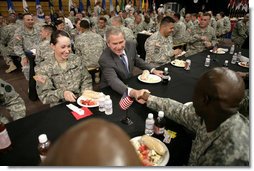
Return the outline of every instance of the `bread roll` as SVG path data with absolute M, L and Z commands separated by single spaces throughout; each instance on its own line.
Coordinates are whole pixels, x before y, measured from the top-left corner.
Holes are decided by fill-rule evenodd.
M 141 76 L 141 80 L 148 80 L 148 77 L 150 73 L 148 70 L 144 70 Z
M 84 90 L 82 96 L 83 96 L 87 98 L 95 99 L 99 99 L 100 97 L 100 93 L 92 90 Z
M 143 135 L 141 138 L 141 142 L 146 145 L 149 149 L 153 150 L 157 153 L 162 156 L 165 154 L 166 150 L 161 143 L 154 138 L 147 135 Z

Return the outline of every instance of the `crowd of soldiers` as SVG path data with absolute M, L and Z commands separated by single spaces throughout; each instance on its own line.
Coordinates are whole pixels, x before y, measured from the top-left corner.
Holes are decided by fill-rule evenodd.
M 148 54 L 147 62 L 156 64 L 156 66 L 161 65 L 170 61 L 172 57 L 179 55 L 182 51 L 172 48 L 182 43 L 186 45 L 186 57 L 217 45 L 219 39 L 224 39 L 232 30 L 232 41 L 240 48 L 249 34 L 249 14 L 245 15 L 244 18 L 238 21 L 235 28 L 231 28 L 230 19 L 221 12 L 213 16 L 212 11 L 195 13 L 187 13 L 181 15 L 171 10 L 163 10 L 163 5 L 156 11 L 140 13 L 130 4 L 124 11 L 119 11 L 117 14 L 113 11 L 108 14 L 97 5 L 92 16 L 84 12 L 80 12 L 70 11 L 69 16 L 65 16 L 63 12 L 56 13 L 53 17 L 49 15 L 45 15 L 44 19 L 40 19 L 35 16 L 30 14 L 18 15 L 13 13 L 6 17 L 0 16 L 0 53 L 9 69 L 4 72 L 9 73 L 17 69 L 17 66 L 14 64 L 12 56 L 17 56 L 21 58 L 21 64 L 23 67 L 29 65 L 30 58 L 28 54 L 32 52 L 35 57 L 35 69 L 36 73 L 40 73 L 40 64 L 53 54 L 50 43 L 50 36 L 54 30 L 64 30 L 71 36 L 72 46 L 72 51 L 81 57 L 86 68 L 99 68 L 98 60 L 107 44 L 105 34 L 108 27 L 113 26 L 121 28 L 125 34 L 126 41 L 133 41 L 137 43 L 137 34 L 144 30 L 154 34 L 146 41 L 146 50 Z M 161 25 L 160 21 L 166 16 L 170 16 L 173 20 L 174 25 L 168 33 L 162 35 Z M 148 56 L 153 56 L 155 62 Z M 159 65 L 156 61 L 160 61 Z

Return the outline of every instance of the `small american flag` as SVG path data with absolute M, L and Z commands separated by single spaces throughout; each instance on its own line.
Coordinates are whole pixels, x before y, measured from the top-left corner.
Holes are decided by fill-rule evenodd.
M 133 98 L 127 95 L 127 92 L 125 92 L 122 97 L 120 101 L 119 102 L 120 108 L 123 110 L 127 110 L 132 104 L 134 100 Z

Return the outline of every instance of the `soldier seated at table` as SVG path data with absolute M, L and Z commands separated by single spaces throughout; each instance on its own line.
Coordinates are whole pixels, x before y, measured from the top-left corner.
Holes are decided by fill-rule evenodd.
M 237 48 L 241 48 L 245 41 L 249 36 L 249 14 L 246 14 L 243 19 L 243 20 L 238 21 L 235 27 L 232 32 L 232 40 L 236 46 Z
M 244 83 L 242 78 L 235 72 L 226 68 L 213 68 L 201 76 L 196 85 L 194 90 L 193 101 L 192 103 L 184 104 L 181 103 L 169 98 L 162 98 L 150 95 L 144 90 L 140 91 L 139 102 L 142 103 L 146 102 L 148 107 L 154 110 L 160 111 L 161 110 L 165 112 L 165 116 L 184 126 L 195 133 L 196 136 L 193 142 L 188 165 L 201 166 L 238 166 L 249 165 L 250 149 L 249 120 L 244 116 L 238 112 L 239 105 L 244 96 Z
M 1 79 L 0 80 L 0 105 L 1 107 L 5 107 L 6 109 L 10 110 L 10 116 L 13 120 L 13 121 L 17 120 L 26 116 L 26 109 L 24 101 L 20 96 L 15 90 L 13 86 L 5 81 Z M 11 121 L 5 116 L 1 113 L 0 116 L 0 122 L 1 122 L 5 124 Z
M 37 87 L 36 87 L 39 98 L 43 104 L 50 104 L 51 107 L 58 104 L 66 101 L 69 102 L 75 102 L 78 97 L 82 95 L 83 91 L 86 89 L 92 89 L 92 81 L 91 77 L 84 64 L 80 57 L 76 55 L 71 53 L 71 43 L 70 39 L 69 34 L 64 31 L 58 30 L 52 33 L 50 42 L 54 52 L 40 65 L 40 69 L 36 73 L 34 78 L 37 82 Z
M 170 35 L 173 31 L 174 27 L 174 22 L 175 22 L 173 18 L 166 16 L 168 17 L 164 17 L 160 23 L 160 27 L 159 31 L 158 31 L 153 34 L 146 40 L 145 45 L 146 56 L 145 61 L 155 67 L 157 67 L 167 63 L 170 62 L 173 57 L 180 54 L 183 51 L 180 49 L 173 49 L 173 43 L 172 36 Z
M 196 54 L 205 50 L 211 48 L 217 44 L 218 44 L 214 29 L 210 26 L 209 25 L 211 17 L 212 16 L 208 13 L 204 13 L 199 24 L 200 25 L 194 25 L 191 29 L 188 37 L 186 41 L 187 41 L 187 50 L 185 55 L 186 57 L 192 55 Z
M 128 136 L 121 128 L 114 124 L 105 120 L 96 118 L 84 121 L 72 127 L 59 138 L 50 149 L 45 160 L 41 165 L 56 166 L 141 166 L 141 163 L 135 150 L 133 146 L 130 142 Z

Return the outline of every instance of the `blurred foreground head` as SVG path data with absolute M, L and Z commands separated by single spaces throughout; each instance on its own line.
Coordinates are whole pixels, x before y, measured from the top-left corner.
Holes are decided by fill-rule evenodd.
M 90 119 L 90 120 L 82 122 L 76 125 L 71 128 L 60 137 L 53 145 L 49 151 L 46 159 L 41 165 L 60 166 L 136 166 L 141 165 L 140 161 L 134 148 L 130 142 L 127 134 L 119 127 L 114 124 L 104 120 L 100 119 Z

